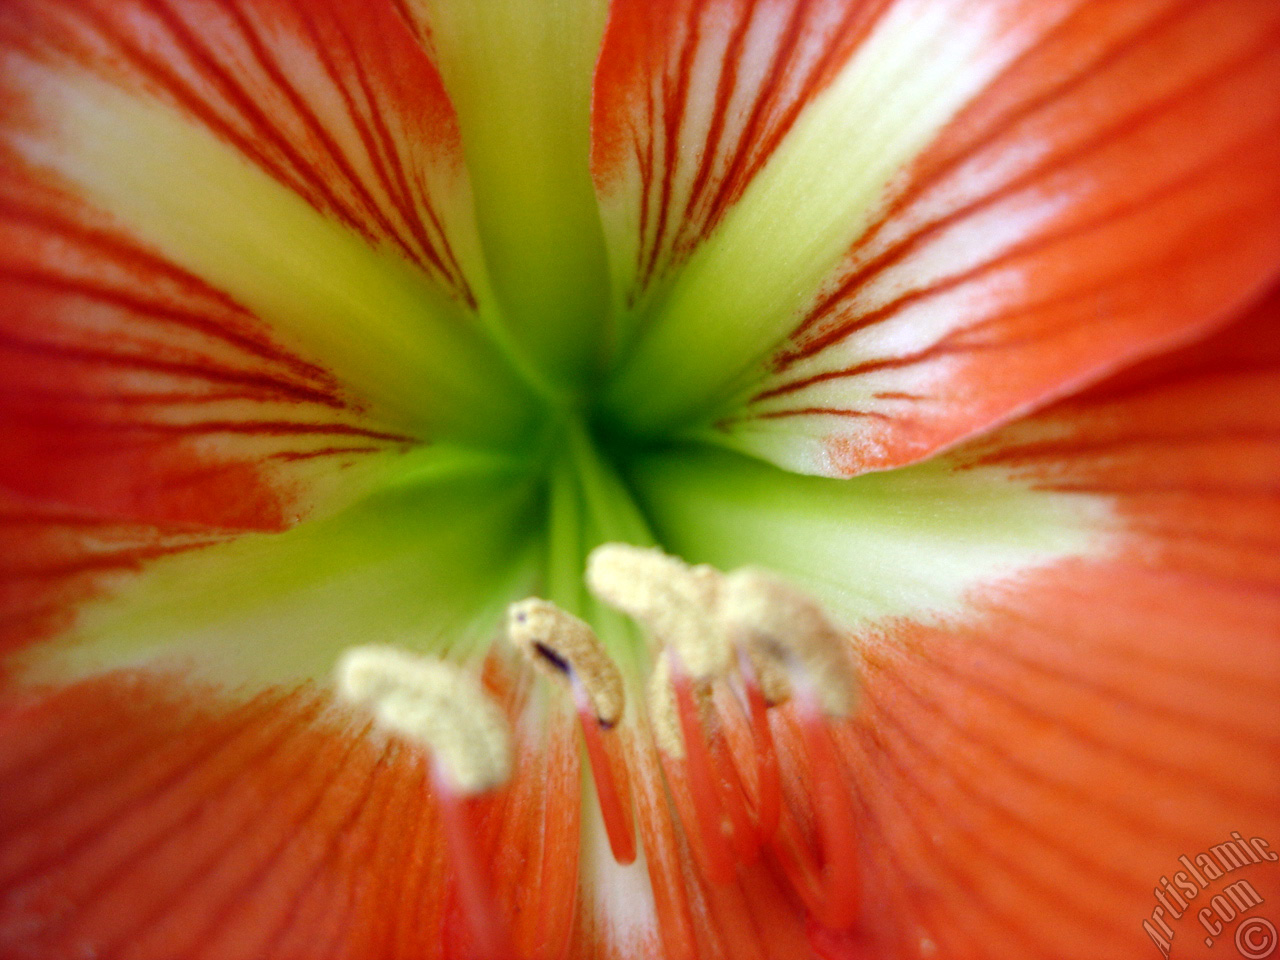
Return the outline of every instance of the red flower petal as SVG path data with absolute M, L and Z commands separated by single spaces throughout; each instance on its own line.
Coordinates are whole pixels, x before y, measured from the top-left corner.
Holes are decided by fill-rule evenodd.
M 391 245 L 465 300 L 473 296 L 443 219 L 450 201 L 443 188 L 450 169 L 459 165 L 461 148 L 454 116 L 434 67 L 389 4 L 331 0 L 307 4 L 286 0 L 246 5 L 236 2 L 173 3 L 169 0 L 130 0 L 124 3 L 15 0 L 0 21 L 4 46 L 62 70 L 79 67 L 136 93 L 156 96 L 236 149 L 248 161 L 328 215 L 374 242 Z M 12 84 L 7 91 L 7 125 L 20 122 L 28 99 Z
M 1049 491 L 1085 491 L 1114 501 L 1111 554 L 1036 570 L 969 599 L 977 613 L 947 627 L 901 624 L 881 642 L 860 642 L 866 708 L 836 739 L 858 813 L 863 900 L 851 931 L 802 930 L 800 906 L 766 857 L 722 887 L 706 883 L 682 824 L 695 822 L 680 779 L 665 791 L 650 744 L 632 741 L 631 777 L 661 940 L 671 956 L 878 957 L 1132 958 L 1151 948 L 1140 921 L 1151 916 L 1160 880 L 1239 830 L 1244 837 L 1280 835 L 1279 603 L 1280 489 L 1275 455 L 1280 377 L 1280 296 L 1206 343 L 1133 369 L 956 454 L 956 469 L 999 466 Z M 87 943 L 137 957 L 182 955 L 195 942 L 211 957 L 312 956 L 317 944 L 336 957 L 409 956 L 459 936 L 422 763 L 413 752 L 390 753 L 306 692 L 271 692 L 245 705 L 175 696 L 116 675 L 6 714 L 0 756 L 0 946 L 55 958 Z M 564 708 L 541 735 L 526 727 L 521 775 L 486 819 L 496 875 L 520 891 L 507 901 L 517 919 L 534 910 L 554 929 L 551 891 L 568 889 L 568 860 L 548 864 L 541 836 L 578 803 L 572 712 Z M 617 938 L 607 887 L 574 904 L 574 956 L 625 955 L 636 941 Z M 805 823 L 812 774 L 788 707 L 774 719 L 787 807 Z M 1280 895 L 1280 871 L 1262 861 L 1239 870 L 1267 900 Z M 1191 913 L 1177 927 L 1177 948 L 1193 956 L 1203 940 Z
M 304 461 L 375 452 L 413 439 L 362 417 L 357 406 L 325 370 L 278 345 L 262 323 L 224 295 L 48 193 L 9 182 L 0 230 L 5 253 L 0 280 L 7 307 L 0 321 L 0 481 L 18 496 L 115 519 L 230 529 L 276 529 L 289 521 L 286 491 L 273 495 L 271 479 L 298 473 Z

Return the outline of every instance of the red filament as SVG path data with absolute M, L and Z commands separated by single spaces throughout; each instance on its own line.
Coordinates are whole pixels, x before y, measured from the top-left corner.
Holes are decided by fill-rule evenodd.
M 614 860 L 622 865 L 632 864 L 636 856 L 634 829 L 630 808 L 630 793 L 625 778 L 625 760 L 614 747 L 613 737 L 604 731 L 592 707 L 588 693 L 575 676 L 572 681 L 575 701 L 600 809 Z M 621 771 L 624 777 L 621 787 L 615 775 L 615 768 Z
M 835 930 L 847 929 L 856 921 L 860 896 L 856 819 L 852 798 L 842 775 L 830 726 L 817 704 L 799 703 L 799 723 L 810 765 L 811 795 L 819 849 L 816 854 L 810 851 L 798 825 L 790 814 L 782 817 L 774 847 L 786 874 L 812 916 L 825 927 Z
M 477 819 L 468 798 L 458 794 L 437 775 L 436 793 L 461 910 L 476 947 L 478 960 L 511 960 L 515 955 L 504 920 L 498 915 L 491 893 L 493 886 L 486 863 L 481 854 Z
M 708 879 L 716 883 L 726 883 L 734 878 L 733 854 L 727 836 L 733 829 L 722 809 L 709 749 L 703 734 L 700 714 L 695 698 L 692 680 L 685 671 L 677 653 L 669 655 L 678 716 L 685 750 L 690 791 L 705 852 L 705 869 Z

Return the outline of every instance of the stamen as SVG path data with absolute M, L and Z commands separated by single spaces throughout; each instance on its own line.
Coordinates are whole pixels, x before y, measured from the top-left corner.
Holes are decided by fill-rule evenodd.
M 486 860 L 481 852 L 479 818 L 468 802 L 472 799 L 447 789 L 438 789 L 440 814 L 450 862 L 456 877 L 460 904 L 468 929 L 476 943 L 480 960 L 511 960 L 516 957 L 505 922 L 499 917 L 492 898 L 493 882 Z
M 648 701 L 649 721 L 660 749 L 673 758 L 683 761 L 687 755 L 673 680 L 672 670 L 669 657 L 665 653 L 658 657 L 648 682 Z M 691 682 L 692 691 L 700 724 L 708 723 L 713 707 L 710 686 L 707 682 Z
M 663 753 L 684 763 L 702 867 L 709 881 L 723 883 L 733 879 L 736 863 L 747 863 L 757 855 L 760 843 L 771 842 L 798 893 L 821 924 L 833 929 L 845 929 L 855 920 L 859 901 L 855 811 L 840 766 L 828 719 L 849 717 L 857 701 L 857 677 L 842 633 L 813 598 L 767 571 L 747 567 L 726 575 L 710 567 L 691 567 L 656 550 L 609 543 L 592 552 L 586 578 L 595 595 L 643 624 L 659 648 L 649 690 L 650 720 Z M 812 794 L 819 852 L 811 854 L 791 810 L 782 803 L 779 764 L 767 708 L 794 698 L 812 770 Z M 743 779 L 716 717 L 712 685 L 731 674 L 735 660 L 753 748 L 755 808 L 750 811 Z
M 616 862 L 624 866 L 633 863 L 636 857 L 636 844 L 632 819 L 630 791 L 626 776 L 625 758 L 613 748 L 613 738 L 606 738 L 604 728 L 585 717 L 579 703 L 580 721 L 599 805 L 613 856 Z M 575 694 L 583 688 L 575 684 Z
M 772 838 L 778 826 L 781 800 L 781 778 L 777 755 L 767 712 L 768 695 L 756 671 L 756 664 L 740 647 L 739 654 L 740 673 L 742 677 L 748 716 L 755 748 L 754 752 L 757 796 L 756 823 L 761 842 L 766 842 Z
M 570 686 L 579 717 L 600 808 L 614 858 L 620 865 L 630 864 L 637 857 L 625 761 L 605 735 L 622 717 L 626 699 L 621 675 L 588 624 L 547 601 L 531 597 L 509 607 L 507 630 L 509 639 L 543 673 Z
M 503 785 L 510 776 L 512 758 L 507 723 L 501 711 L 469 676 L 456 667 L 390 647 L 368 646 L 348 649 L 337 664 L 336 677 L 340 695 L 351 702 L 371 706 L 380 724 L 427 747 L 451 790 L 466 797 Z
M 791 685 L 786 671 L 780 667 L 776 659 L 763 655 L 755 646 L 735 643 L 739 656 L 738 664 L 740 676 L 745 679 L 750 677 L 766 705 L 770 707 L 780 705 L 791 699 L 792 693 Z
M 766 571 L 753 568 L 742 568 L 725 576 L 721 592 L 720 614 L 722 627 L 733 641 L 754 653 L 753 663 L 763 662 L 788 675 L 792 691 L 799 683 L 812 690 L 829 716 L 849 716 L 858 700 L 856 675 L 838 627 L 829 620 L 819 603 L 806 593 Z
M 493 886 L 480 845 L 478 815 L 471 805 L 474 796 L 507 782 L 511 771 L 511 747 L 506 721 L 498 707 L 465 672 L 454 666 L 389 647 L 370 646 L 348 649 L 340 659 L 336 669 L 337 692 L 346 700 L 372 708 L 378 724 L 428 748 L 433 760 L 435 791 L 463 914 L 482 960 L 507 960 L 514 956 L 506 926 L 497 914 L 491 895 Z
M 745 567 L 726 576 L 721 598 L 725 628 L 738 644 L 788 672 L 810 761 L 820 853 L 809 855 L 791 819 L 783 825 L 784 865 L 809 909 L 825 927 L 845 929 L 855 921 L 859 902 L 856 818 L 850 795 L 842 777 L 828 717 L 849 717 L 857 700 L 857 678 L 838 627 L 831 622 L 816 600 L 768 572 Z
M 723 676 L 731 667 L 731 649 L 715 619 L 722 573 L 709 566 L 691 566 L 655 548 L 642 548 L 626 544 L 610 543 L 596 548 L 589 556 L 586 574 L 588 586 L 598 598 L 643 624 L 658 643 L 678 650 L 685 670 L 696 680 L 708 680 Z
M 815 914 L 821 923 L 831 929 L 846 929 L 856 920 L 860 897 L 859 866 L 855 852 L 857 848 L 856 814 L 840 768 L 832 732 L 823 717 L 812 715 L 803 720 L 816 791 L 815 803 L 822 847 L 821 876 L 822 880 L 821 905 Z
M 512 643 L 521 650 L 535 667 L 559 682 L 567 684 L 580 683 L 590 699 L 594 715 L 603 727 L 612 727 L 621 718 L 625 704 L 624 686 L 620 672 L 588 624 L 546 600 L 530 598 L 511 605 L 508 611 L 507 634 Z
M 750 863 L 776 828 L 780 791 L 775 752 L 764 711 L 767 704 L 781 702 L 791 694 L 786 674 L 773 659 L 745 646 L 744 675 L 753 737 L 764 736 L 761 763 L 754 771 L 758 794 L 754 825 L 741 778 L 714 715 L 711 683 L 729 674 L 735 659 L 722 611 L 724 575 L 710 566 L 691 567 L 659 551 L 609 543 L 592 552 L 586 573 L 589 586 L 602 599 L 643 623 L 665 653 L 658 658 L 650 688 L 651 718 L 660 747 L 672 758 L 684 761 L 698 826 L 706 848 L 708 878 L 722 882 L 733 878 L 733 862 Z
M 856 816 L 850 795 L 844 783 L 828 719 L 812 706 L 801 711 L 799 722 L 810 763 L 810 779 L 814 786 L 814 815 L 817 826 L 819 853 L 809 853 L 800 828 L 788 810 L 782 816 L 775 845 L 784 871 L 809 911 L 823 926 L 833 930 L 847 929 L 857 920 L 860 897 L 860 871 L 856 855 Z
M 744 865 L 754 862 L 759 852 L 759 838 L 749 815 L 744 787 L 736 766 L 733 762 L 722 723 L 716 723 L 705 729 L 722 810 L 731 826 L 729 837 L 737 863 Z
M 710 753 L 702 731 L 701 711 L 695 697 L 693 680 L 680 662 L 678 653 L 670 650 L 663 661 L 669 663 L 670 683 L 673 690 L 679 725 L 683 740 L 690 790 L 706 857 L 705 871 L 709 880 L 716 883 L 726 883 L 734 878 L 733 853 L 728 842 L 734 828 L 723 812 L 717 791 Z

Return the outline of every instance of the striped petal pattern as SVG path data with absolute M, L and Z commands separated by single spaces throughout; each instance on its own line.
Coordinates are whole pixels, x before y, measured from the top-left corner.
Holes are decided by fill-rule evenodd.
M 1056 5 L 905 1 L 891 4 L 667 3 L 632 11 L 623 3 L 611 24 L 599 67 L 595 167 L 617 292 L 632 315 L 624 321 L 611 401 L 616 414 L 640 429 L 669 429 L 712 406 L 789 331 L 797 299 L 810 295 L 866 226 L 887 184 L 1000 69 L 1061 13 Z M 687 258 L 687 263 L 650 300 L 639 287 Z
M 1069 401 L 957 451 L 951 462 L 960 471 L 1000 466 L 1047 490 L 1106 496 L 1114 502 L 1119 549 L 1106 559 L 1075 561 L 1028 577 L 1014 587 L 979 591 L 974 622 L 944 630 L 907 624 L 864 648 L 867 712 L 841 746 L 869 825 L 864 854 L 876 860 L 869 915 L 887 919 L 867 954 L 975 957 L 1133 957 L 1158 948 L 1141 926 L 1160 907 L 1161 880 L 1184 868 L 1177 862 L 1230 839 L 1233 831 L 1269 839 L 1280 831 L 1280 721 L 1273 707 L 1280 690 L 1280 607 L 1277 601 L 1280 496 L 1275 397 L 1280 383 L 1280 298 L 1274 296 L 1249 319 L 1207 342 L 1126 372 Z M 1196 912 L 1233 880 L 1247 879 L 1267 901 L 1280 890 L 1280 867 L 1261 861 L 1210 885 L 1178 920 L 1166 911 L 1175 956 L 1212 956 L 1231 945 L 1208 946 Z
M 29 640 L 67 622 L 68 605 L 118 585 L 151 560 L 249 532 L 273 532 L 351 501 L 420 445 L 472 420 L 518 430 L 519 401 L 500 414 L 504 364 L 491 362 L 472 313 L 484 284 L 456 122 L 434 67 L 393 9 L 348 3 L 246 5 L 139 1 L 126 3 L 9 3 L 0 12 L 3 124 L 0 130 L 0 299 L 0 488 L 6 583 L 0 593 L 4 643 Z M 449 370 L 466 360 L 491 374 L 487 382 Z
M 1177 915 L 1159 898 L 1179 861 L 1239 833 L 1280 839 L 1280 291 L 1280 134 L 1280 8 L 1269 0 L 203 0 L 0 0 L 0 959 L 487 960 L 486 934 L 510 941 L 514 960 L 809 960 L 1131 960 L 1171 939 L 1174 956 L 1222 956 L 1195 914 L 1221 885 Z M 841 622 L 862 688 L 854 716 L 820 720 L 799 701 L 768 709 L 719 680 L 704 702 L 676 675 L 680 733 L 645 695 L 646 673 L 680 663 L 587 595 L 579 562 L 592 545 L 620 537 L 724 568 L 763 565 L 792 580 Z M 507 719 L 516 763 L 507 783 L 457 805 L 426 750 L 338 700 L 324 678 L 352 645 L 381 644 L 462 664 Z M 590 615 L 627 688 L 627 710 L 583 750 L 574 705 L 496 641 L 505 604 L 533 591 Z M 454 839 L 470 829 L 496 931 L 480 930 Z M 1267 903 L 1280 898 L 1280 865 L 1259 860 L 1240 869 Z M 615 853 L 618 827 L 635 827 L 635 862 Z M 601 751 L 622 801 L 598 798 Z
M 137 957 L 274 957 L 461 958 L 468 955 L 464 929 L 451 914 L 454 893 L 438 838 L 440 823 L 427 767 L 418 753 L 371 731 L 368 720 L 335 711 L 328 693 L 311 685 L 272 688 L 243 700 L 189 687 L 177 697 L 166 678 L 111 675 L 63 690 L 56 697 L 0 716 L 7 746 L 0 764 L 5 789 L 0 804 L 0 954 L 17 959 L 72 957 L 88 943 L 101 954 Z M 518 941 L 523 948 L 554 927 L 560 940 L 528 956 L 554 957 L 571 929 L 576 861 L 566 855 L 566 838 L 576 836 L 578 801 L 577 758 L 565 716 L 546 722 L 540 715 L 520 739 L 525 757 L 552 762 L 556 775 L 528 772 L 520 787 L 490 801 L 482 813 L 499 875 L 522 884 L 522 897 L 536 909 Z M 506 687 L 513 716 L 519 715 L 526 693 Z M 536 878 L 525 867 L 529 856 L 541 863 Z
M 805 119 L 842 105 L 852 138 L 878 129 L 875 108 L 861 101 L 888 57 L 945 59 L 947 46 L 884 51 L 903 4 L 834 5 L 847 20 L 817 4 L 671 4 L 615 21 L 621 68 L 602 58 L 596 165 L 620 289 L 636 302 L 637 344 L 624 362 L 618 406 L 636 405 L 639 426 L 710 423 L 705 435 L 801 472 L 840 476 L 911 463 L 1059 395 L 1127 360 L 1177 344 L 1232 314 L 1272 278 L 1280 241 L 1277 117 L 1280 77 L 1274 5 L 1256 2 L 1154 2 L 979 5 L 990 21 L 958 5 L 947 22 L 988 26 L 950 68 L 959 114 L 891 171 L 875 176 L 853 145 L 822 167 L 793 166 L 788 151 L 804 152 Z M 859 169 L 869 178 L 864 198 L 850 206 L 822 193 L 827 180 L 851 180 Z M 609 124 L 599 120 L 614 88 L 622 108 Z M 840 80 L 868 74 L 846 97 Z M 903 107 L 899 84 L 882 109 Z M 644 405 L 645 392 L 663 394 L 665 405 Z M 816 211 L 804 207 L 807 196 L 824 197 Z M 792 257 L 813 274 L 791 272 Z M 792 216 L 808 229 L 791 234 Z
M 378 416 L 432 436 L 458 429 L 461 422 L 500 424 L 513 414 L 496 400 L 510 387 L 470 312 L 482 279 L 452 113 L 431 64 L 393 11 L 372 23 L 351 5 L 264 8 L 256 21 L 235 6 L 138 4 L 17 5 L 4 11 L 7 123 L 4 139 L 12 192 L 55 194 L 78 208 L 60 215 L 86 227 L 76 244 L 108 223 L 175 270 L 194 275 L 266 323 L 290 354 L 325 366 Z M 66 229 L 35 251 L 66 279 Z M 371 48 L 389 47 L 376 78 L 351 53 L 367 31 Z M 483 387 L 456 370 L 493 368 Z M 36 230 L 45 230 L 43 207 L 36 210 Z M 140 255 L 124 249 L 126 267 Z

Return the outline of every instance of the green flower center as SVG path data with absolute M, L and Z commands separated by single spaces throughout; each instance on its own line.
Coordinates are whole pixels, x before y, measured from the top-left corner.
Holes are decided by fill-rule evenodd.
M 269 323 L 279 342 L 325 366 L 378 427 L 421 442 L 343 461 L 318 458 L 300 478 L 299 524 L 282 533 L 191 536 L 197 551 L 167 557 L 81 611 L 63 643 L 34 650 L 31 675 L 62 679 L 168 656 L 239 686 L 327 677 L 344 648 L 380 642 L 465 661 L 489 649 L 507 603 L 535 593 L 590 622 L 625 675 L 639 682 L 653 668 L 648 646 L 621 618 L 599 608 L 581 582 L 586 556 L 599 543 L 658 544 L 669 553 L 727 571 L 751 564 L 773 569 L 819 599 L 845 625 L 859 629 L 904 616 L 929 621 L 961 612 L 970 589 L 1099 545 L 1096 530 L 1107 509 L 1086 497 L 1043 493 L 1000 470 L 943 461 L 845 480 L 798 475 L 729 450 L 713 425 L 750 392 L 759 361 L 786 331 L 795 295 L 778 293 L 765 265 L 758 269 L 782 312 L 744 295 L 730 259 L 693 258 L 668 278 L 659 270 L 635 305 L 614 289 L 591 196 L 583 140 L 575 184 L 520 200 L 522 165 L 496 148 L 488 174 L 467 137 L 480 237 L 463 255 L 477 306 L 451 296 L 396 253 L 371 246 L 167 108 L 89 82 L 66 86 L 54 112 L 74 147 L 57 156 L 57 172 L 150 244 Z M 729 238 L 743 249 L 757 236 L 749 224 L 784 214 L 780 193 Z M 578 211 L 549 233 L 547 209 Z M 770 259 L 752 246 L 754 264 Z

